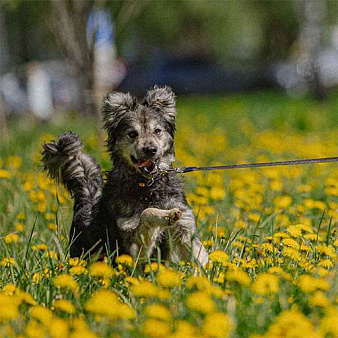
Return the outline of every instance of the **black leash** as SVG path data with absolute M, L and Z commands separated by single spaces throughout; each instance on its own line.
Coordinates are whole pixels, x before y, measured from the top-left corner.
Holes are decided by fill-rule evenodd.
M 338 157 L 328 157 L 330 158 L 307 159 L 295 160 L 291 160 L 271 162 L 254 163 L 242 164 L 235 164 L 216 166 L 212 166 L 190 167 L 183 167 L 172 169 L 167 170 L 166 172 L 186 173 L 195 171 L 218 170 L 232 169 L 247 168 L 270 167 L 276 166 L 299 165 L 308 164 L 321 163 L 338 162 Z
M 338 157 L 330 157 L 326 158 L 306 159 L 295 160 L 291 160 L 271 162 L 252 163 L 242 164 L 234 164 L 215 166 L 202 166 L 198 167 L 194 166 L 174 168 L 164 169 L 159 169 L 149 180 L 144 186 L 150 186 L 158 179 L 163 175 L 170 173 L 182 174 L 197 171 L 221 170 L 234 169 L 249 168 L 272 167 L 279 166 L 302 165 L 306 164 L 327 163 L 338 162 Z

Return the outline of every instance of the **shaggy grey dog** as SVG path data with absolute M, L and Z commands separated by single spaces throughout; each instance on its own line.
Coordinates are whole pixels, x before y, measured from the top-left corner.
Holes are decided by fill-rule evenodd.
M 104 126 L 108 134 L 108 147 L 114 167 L 108 174 L 106 183 L 103 185 L 101 170 L 93 158 L 83 153 L 83 147 L 77 136 L 71 132 L 62 134 L 59 139 L 44 145 L 43 158 L 44 165 L 50 177 L 62 182 L 74 198 L 74 216 L 70 232 L 71 256 L 82 256 L 89 252 L 99 252 L 103 254 L 117 250 L 119 254 L 125 253 L 142 260 L 148 255 L 152 255 L 156 246 L 160 246 L 162 258 L 176 262 L 193 259 L 203 265 L 208 262 L 208 254 L 197 236 L 195 218 L 186 200 L 181 179 L 174 173 L 159 174 L 160 170 L 170 169 L 174 160 L 174 141 L 176 110 L 175 95 L 169 87 L 155 87 L 147 92 L 144 100 L 140 103 L 129 94 L 114 92 L 105 97 L 102 111 Z

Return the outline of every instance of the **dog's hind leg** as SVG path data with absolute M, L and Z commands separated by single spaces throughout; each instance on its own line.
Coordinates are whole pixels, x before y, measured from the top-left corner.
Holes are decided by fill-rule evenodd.
M 61 181 L 74 198 L 74 216 L 70 236 L 71 248 L 70 253 L 72 257 L 79 256 L 91 248 L 96 243 L 98 238 L 90 233 L 90 225 L 92 218 L 92 212 L 101 195 L 102 183 L 102 174 L 99 166 L 93 158 L 83 153 L 83 146 L 77 135 L 72 132 L 68 132 L 61 135 L 56 141 L 52 141 L 43 145 L 43 160 L 44 168 L 47 172 L 49 176 L 57 181 Z
M 165 210 L 154 208 L 146 208 L 142 213 L 140 217 L 139 225 L 136 230 L 133 234 L 132 239 L 132 244 L 130 247 L 130 254 L 135 258 L 139 256 L 143 258 L 147 255 L 151 255 L 157 243 L 160 238 L 162 230 L 166 228 L 174 226 L 180 218 L 182 213 L 178 208 L 174 208 L 170 210 Z

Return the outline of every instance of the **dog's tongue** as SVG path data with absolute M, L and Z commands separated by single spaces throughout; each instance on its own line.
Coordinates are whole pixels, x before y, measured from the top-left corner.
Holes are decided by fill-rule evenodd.
M 134 165 L 139 168 L 144 168 L 149 167 L 151 166 L 153 162 L 149 159 L 145 160 L 147 161 L 139 162 L 135 163 Z

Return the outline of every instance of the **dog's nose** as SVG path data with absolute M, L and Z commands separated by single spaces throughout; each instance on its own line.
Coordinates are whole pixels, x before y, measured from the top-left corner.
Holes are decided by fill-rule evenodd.
M 142 148 L 143 152 L 148 156 L 153 156 L 155 155 L 157 151 L 157 147 L 155 146 L 150 146 Z

